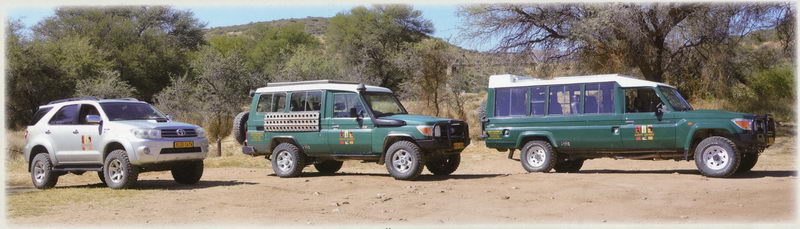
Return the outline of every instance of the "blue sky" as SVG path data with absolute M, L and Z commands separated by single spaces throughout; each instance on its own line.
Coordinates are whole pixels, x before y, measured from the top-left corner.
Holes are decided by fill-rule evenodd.
M 267 21 L 280 19 L 314 17 L 331 17 L 340 12 L 344 12 L 357 5 L 343 4 L 329 4 L 325 5 L 296 5 L 270 6 L 266 5 L 258 6 L 176 6 L 175 9 L 191 10 L 199 20 L 208 23 L 208 27 L 214 27 L 245 24 L 251 22 Z M 424 18 L 431 20 L 435 27 L 434 37 L 442 38 L 462 47 L 469 49 L 485 50 L 491 48 L 488 44 L 475 44 L 471 42 L 459 42 L 458 35 L 458 27 L 462 21 L 455 15 L 458 5 L 450 4 L 425 4 L 423 5 L 413 5 L 415 9 L 422 10 Z M 53 15 L 55 7 L 18 7 L 7 9 L 7 14 L 10 19 L 20 19 L 27 29 L 45 18 Z

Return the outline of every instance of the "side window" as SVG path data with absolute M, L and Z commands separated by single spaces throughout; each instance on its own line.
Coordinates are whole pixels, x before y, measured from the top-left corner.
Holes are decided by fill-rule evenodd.
M 269 112 L 270 109 L 272 104 L 272 100 L 273 94 L 267 93 L 260 95 L 256 111 L 260 113 Z
M 333 114 L 333 118 L 355 118 L 354 114 L 360 114 L 361 112 L 365 112 L 364 107 L 358 98 L 358 95 L 354 93 L 334 93 Z
M 64 125 L 75 124 L 77 123 L 78 109 L 79 105 L 75 104 L 76 105 L 68 105 L 63 107 L 50 119 L 49 124 L 54 125 Z
M 286 95 L 283 93 L 271 93 L 267 94 L 261 94 L 258 103 L 257 112 L 280 112 L 284 111 L 286 101 L 285 100 Z
M 656 111 L 656 107 L 661 101 L 657 96 L 653 88 L 624 88 L 625 95 L 626 113 L 635 113 L 654 112 Z
M 305 92 L 296 92 L 292 93 L 291 99 L 291 103 L 290 105 L 291 111 L 319 111 L 321 104 L 321 91 L 307 91 Z
M 536 116 L 540 116 L 545 115 L 546 99 L 547 99 L 546 92 L 546 86 L 531 87 L 531 115 Z
M 78 124 L 83 125 L 87 125 L 86 116 L 89 115 L 100 115 L 100 114 L 97 109 L 94 105 L 86 104 L 84 104 L 80 106 L 80 110 L 78 118 L 79 120 Z
M 41 108 L 37 110 L 33 117 L 33 118 L 29 124 L 30 125 L 34 125 L 40 121 L 38 120 L 41 120 L 45 114 L 47 114 L 51 109 L 52 111 L 52 107 L 48 107 L 44 108 Z
M 568 85 L 550 86 L 550 91 L 549 95 L 550 99 L 549 114 L 579 114 L 579 104 L 581 96 L 581 92 L 580 85 L 574 84 L 576 85 Z
M 495 89 L 495 117 L 506 116 L 517 116 L 526 115 L 526 108 L 525 104 L 526 96 L 528 88 L 502 88 L 498 89 Z
M 591 113 L 614 113 L 613 103 L 614 105 L 614 98 L 613 94 L 614 90 L 614 83 L 593 83 L 585 85 L 585 90 L 584 113 L 590 114 Z

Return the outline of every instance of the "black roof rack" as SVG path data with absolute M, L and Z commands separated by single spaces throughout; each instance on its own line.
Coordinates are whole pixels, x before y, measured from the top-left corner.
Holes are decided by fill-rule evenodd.
M 302 85 L 313 84 L 322 84 L 326 83 L 337 84 L 360 84 L 356 82 L 345 81 L 333 80 L 313 80 L 311 81 L 307 81 L 289 82 L 285 82 L 267 83 L 267 87 L 278 86 Z
M 82 97 L 78 97 L 62 99 L 52 101 L 47 104 L 54 104 L 58 103 L 74 101 L 88 100 L 92 100 L 96 101 L 100 100 L 96 97 L 90 96 L 86 96 Z

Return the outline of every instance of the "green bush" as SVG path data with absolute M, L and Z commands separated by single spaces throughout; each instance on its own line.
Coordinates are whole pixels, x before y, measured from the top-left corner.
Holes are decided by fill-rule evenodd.
M 795 102 L 794 93 L 794 74 L 792 66 L 780 65 L 756 73 L 748 77 L 746 84 L 739 84 L 733 87 L 731 94 L 733 109 L 744 112 L 753 113 L 767 113 L 772 114 L 781 121 L 789 121 L 794 119 L 794 106 Z

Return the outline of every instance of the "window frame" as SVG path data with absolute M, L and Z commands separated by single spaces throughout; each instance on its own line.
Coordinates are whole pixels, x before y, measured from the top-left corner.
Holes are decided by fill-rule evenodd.
M 289 104 L 288 108 L 287 108 L 289 112 L 311 112 L 315 111 L 320 112 L 324 109 L 325 102 L 324 104 L 325 92 L 322 90 L 303 90 L 299 91 L 292 91 L 288 97 L 288 104 Z M 320 105 L 318 110 L 305 110 L 305 105 L 306 107 L 308 94 L 309 93 L 311 92 L 318 92 L 319 94 L 320 102 L 319 100 Z M 303 94 L 304 100 L 303 108 L 304 110 L 300 111 L 296 111 L 293 109 L 293 105 L 292 103 L 293 99 L 296 94 Z
M 281 113 L 286 111 L 286 103 L 287 93 L 285 92 L 267 92 L 259 95 L 259 98 L 256 105 L 256 113 Z M 276 101 L 281 101 L 274 98 L 278 95 L 283 95 L 284 97 L 283 96 L 284 107 L 281 109 L 274 111 L 272 111 Z M 269 108 L 271 108 L 265 111 L 261 111 L 261 107 L 262 101 L 265 95 L 269 95 L 270 102 L 269 103 Z
M 48 125 L 77 125 L 78 121 L 78 117 L 80 112 L 80 105 L 82 104 L 69 104 L 67 105 L 61 106 L 53 115 L 48 121 Z M 68 107 L 72 107 L 72 106 L 76 107 L 75 113 L 76 113 L 71 123 L 54 123 L 54 118 L 56 118 L 58 114 Z
M 357 103 L 361 105 L 362 109 L 364 112 L 365 116 L 369 116 L 367 115 L 366 115 L 368 111 L 365 105 L 365 102 L 361 101 L 361 97 L 359 93 L 342 91 L 332 91 L 331 96 L 332 103 L 330 104 L 331 106 L 331 118 L 338 119 L 355 119 L 358 117 L 337 117 L 336 114 L 337 113 L 335 108 L 336 100 L 336 96 L 339 95 L 351 95 L 355 98 L 356 102 Z M 365 118 L 370 118 L 368 117 L 362 117 Z M 348 111 L 348 116 L 349 114 L 349 109 Z

